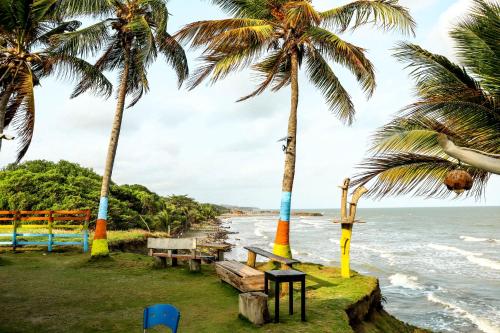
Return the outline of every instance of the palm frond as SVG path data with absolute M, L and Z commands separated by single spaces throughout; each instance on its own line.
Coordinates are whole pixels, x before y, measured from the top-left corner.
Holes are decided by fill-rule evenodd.
M 165 57 L 167 62 L 175 69 L 178 79 L 179 88 L 189 75 L 189 70 L 188 63 L 185 52 L 181 45 L 171 36 L 167 32 L 160 37 L 160 39 L 158 42 L 158 47 L 159 49 Z
M 500 4 L 493 2 L 489 2 L 482 0 L 473 0 L 474 5 L 467 17 L 460 22 L 450 33 L 456 44 L 456 48 L 460 61 L 479 78 L 483 87 L 498 99 L 500 95 L 500 78 L 498 74 L 500 71 L 500 44 L 498 40 L 500 33 Z
M 263 0 L 213 0 L 211 1 L 229 14 L 238 17 L 243 17 L 263 19 L 268 19 L 272 17 L 271 11 L 273 7 L 277 7 L 281 4 L 285 3 L 285 0 L 273 0 L 269 1 Z
M 25 155 L 31 143 L 33 135 L 35 119 L 34 83 L 32 72 L 23 70 L 18 73 L 17 78 L 16 96 L 22 100 L 17 108 L 9 127 L 13 127 L 17 134 L 18 147 L 16 163 L 18 163 Z
M 311 82 L 321 91 L 325 98 L 330 110 L 342 121 L 350 125 L 354 119 L 355 109 L 349 94 L 342 85 L 340 81 L 328 64 L 318 51 L 309 53 L 306 57 L 307 74 Z
M 238 98 L 238 102 L 246 100 L 250 98 L 258 95 L 265 91 L 265 90 L 275 79 L 281 73 L 288 72 L 285 75 L 289 76 L 290 68 L 289 64 L 290 62 L 288 54 L 283 50 L 279 50 L 272 53 L 260 62 L 254 65 L 253 68 L 259 75 L 261 77 L 262 81 L 258 86 L 256 90 L 249 94 L 239 99 Z M 274 87 L 278 88 L 280 85 Z M 280 80 L 279 76 L 277 80 Z M 283 79 L 282 77 L 280 84 Z
M 259 57 L 266 48 L 266 45 L 258 44 L 245 46 L 236 47 L 229 53 L 211 53 L 207 55 L 203 55 L 201 58 L 203 65 L 196 69 L 189 81 L 189 90 L 193 89 L 201 83 L 205 79 L 211 76 L 210 83 L 214 83 L 230 74 L 231 72 L 241 70 L 251 65 L 255 59 Z
M 385 30 L 399 29 L 402 33 L 414 35 L 416 24 L 407 9 L 399 4 L 398 0 L 357 0 L 342 6 L 326 11 L 320 13 L 324 27 L 332 29 L 338 29 L 339 32 L 344 32 L 350 27 L 354 29 L 366 24 L 374 24 Z
M 87 57 L 95 55 L 104 45 L 110 38 L 109 32 L 109 26 L 115 19 L 107 19 L 82 29 L 76 31 L 52 36 L 51 41 L 54 45 L 54 52 L 75 56 L 79 55 L 83 57 Z
M 440 157 L 406 153 L 395 153 L 393 154 L 381 154 L 367 159 L 359 165 L 364 171 L 354 176 L 352 183 L 355 186 L 363 185 L 371 181 L 369 194 L 373 197 L 380 198 L 387 196 L 405 195 L 410 194 L 414 196 L 423 196 L 441 198 L 448 197 L 452 193 L 444 186 L 443 182 L 447 172 L 456 168 L 456 164 L 446 159 Z M 463 195 L 481 197 L 484 193 L 486 185 L 489 178 L 489 173 L 469 166 L 462 166 L 462 168 L 470 174 L 474 181 L 473 188 Z
M 500 129 L 500 122 L 492 114 L 488 108 L 474 103 L 458 100 L 450 100 L 438 101 L 426 101 L 413 103 L 402 110 L 400 116 L 416 119 L 423 118 L 431 118 L 442 123 L 448 123 L 452 122 L 456 132 L 463 132 L 470 133 L 477 132 L 476 136 L 486 135 L 488 133 L 499 133 Z M 495 136 L 499 141 L 500 139 L 496 134 Z
M 39 36 L 35 39 L 47 44 L 50 42 L 50 38 L 55 35 L 64 33 L 65 32 L 72 32 L 79 28 L 81 26 L 81 22 L 79 21 L 67 21 L 69 22 L 64 22 L 54 27 L 51 26 L 49 29 Z
M 134 56 L 140 58 L 136 60 L 142 63 L 146 66 L 150 65 L 154 60 L 157 56 L 157 50 L 153 33 L 149 24 L 145 17 L 143 15 L 139 15 L 132 18 L 129 23 L 124 26 L 124 30 L 129 32 L 130 35 L 133 35 L 134 41 L 132 47 L 135 49 Z
M 137 0 L 138 5 L 144 8 L 147 8 L 147 12 L 151 14 L 151 21 L 154 22 L 155 28 L 158 36 L 160 37 L 167 32 L 167 26 L 169 14 L 166 4 L 166 0 Z
M 149 82 L 147 78 L 147 71 L 141 58 L 136 53 L 140 51 L 136 49 L 132 49 L 130 52 L 130 56 L 128 76 L 126 81 L 127 85 L 127 95 L 131 95 L 132 99 L 127 106 L 127 108 L 133 107 L 142 97 L 149 89 Z M 121 65 L 125 67 L 125 63 Z M 123 71 L 120 76 L 120 78 L 123 74 Z
M 109 15 L 112 15 L 115 9 L 114 2 L 116 1 L 104 0 L 64 0 L 59 2 L 58 6 L 56 11 L 59 16 L 64 17 L 73 17 L 90 16 L 96 18 L 109 17 Z
M 321 21 L 321 17 L 319 13 L 313 8 L 312 4 L 308 1 L 292 1 L 284 4 L 283 9 L 286 14 L 286 20 L 288 24 L 292 27 L 314 25 L 318 25 Z
M 54 11 L 56 4 L 58 4 L 59 0 L 33 0 L 31 5 L 30 18 L 31 21 L 36 24 L 37 23 L 47 19 L 49 17 L 49 13 Z
M 200 21 L 191 23 L 185 26 L 174 35 L 174 38 L 180 42 L 185 43 L 191 43 L 191 46 L 195 48 L 202 46 L 211 41 L 215 37 L 227 31 L 246 27 L 267 25 L 267 22 L 263 20 L 259 20 L 244 18 L 232 18 L 228 19 L 207 21 Z
M 365 50 L 350 43 L 346 42 L 336 35 L 327 30 L 316 27 L 311 27 L 307 32 L 307 36 L 311 38 L 319 52 L 336 62 L 348 68 L 356 77 L 361 86 L 369 98 L 373 93 L 376 86 L 375 77 L 375 72 L 373 64 L 365 57 Z
M 62 79 L 74 80 L 78 80 L 79 82 L 72 93 L 71 98 L 76 97 L 84 92 L 89 91 L 96 95 L 108 98 L 112 93 L 112 85 L 104 75 L 94 66 L 84 60 L 80 59 L 80 58 L 67 55 L 58 54 L 54 54 L 50 56 L 52 61 L 55 61 L 53 69 L 58 77 Z

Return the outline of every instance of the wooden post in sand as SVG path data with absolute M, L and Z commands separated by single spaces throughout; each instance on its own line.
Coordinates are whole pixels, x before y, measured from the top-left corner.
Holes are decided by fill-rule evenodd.
M 342 191 L 341 204 L 341 221 L 334 221 L 334 223 L 341 223 L 341 239 L 340 243 L 341 257 L 341 276 L 344 278 L 350 278 L 350 245 L 352 234 L 352 227 L 355 222 L 359 223 L 362 222 L 355 219 L 357 204 L 362 195 L 364 195 L 368 190 L 362 186 L 355 189 L 352 196 L 351 201 L 349 204 L 349 215 L 347 212 L 347 196 L 349 188 L 350 180 L 351 179 L 347 178 L 344 181 L 343 186 L 340 187 Z

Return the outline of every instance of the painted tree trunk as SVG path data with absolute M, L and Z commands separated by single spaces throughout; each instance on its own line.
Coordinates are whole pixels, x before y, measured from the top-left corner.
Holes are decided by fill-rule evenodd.
M 344 278 L 350 278 L 350 244 L 352 236 L 352 230 L 353 224 L 346 223 L 342 223 L 341 228 L 341 242 L 340 246 L 341 256 L 341 276 Z
M 98 216 L 92 245 L 91 256 L 94 257 L 105 256 L 109 255 L 109 251 L 107 237 L 107 220 L 108 208 L 109 186 L 111 179 L 118 143 L 121 127 L 127 89 L 127 84 L 129 69 L 129 63 L 128 58 L 126 55 L 124 70 L 122 74 L 116 109 L 110 137 L 105 168 L 102 183 Z
M 12 94 L 12 90 L 8 86 L 4 91 L 1 98 L 0 99 L 0 135 L 3 133 L 5 126 L 5 118 L 7 110 L 8 103 L 10 98 Z M 0 151 L 1 151 L 2 145 L 2 139 L 0 136 Z
M 342 188 L 341 215 L 341 240 L 340 244 L 341 258 L 341 276 L 344 278 L 350 278 L 350 247 L 352 236 L 352 231 L 357 209 L 358 200 L 369 190 L 362 186 L 355 189 L 353 193 L 349 207 L 349 215 L 347 215 L 346 206 L 347 208 L 347 194 L 350 180 L 346 179 Z
M 280 216 L 277 228 L 276 236 L 273 250 L 274 254 L 289 258 L 292 257 L 289 239 L 290 222 L 291 202 L 292 193 L 295 169 L 296 153 L 297 114 L 299 94 L 298 77 L 298 59 L 297 52 L 293 51 L 291 57 L 291 107 L 288 125 L 288 130 L 285 154 L 285 162 L 282 186 L 282 191 L 280 211 Z
M 341 264 L 341 276 L 344 278 L 350 278 L 350 243 L 352 235 L 352 224 L 348 223 L 347 206 L 347 198 L 350 181 L 350 178 L 345 178 L 342 188 L 341 205 L 341 238 L 340 242 Z

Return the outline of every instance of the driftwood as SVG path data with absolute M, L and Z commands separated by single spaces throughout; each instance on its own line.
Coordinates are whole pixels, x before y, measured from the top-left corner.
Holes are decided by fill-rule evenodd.
M 268 297 L 265 293 L 259 292 L 250 292 L 246 293 L 239 294 L 239 314 L 254 324 L 259 326 L 264 324 L 269 321 L 268 301 Z
M 216 262 L 215 266 L 217 274 L 221 280 L 226 282 L 243 292 L 256 291 L 260 291 L 264 290 L 264 273 L 260 271 L 236 261 L 230 260 Z

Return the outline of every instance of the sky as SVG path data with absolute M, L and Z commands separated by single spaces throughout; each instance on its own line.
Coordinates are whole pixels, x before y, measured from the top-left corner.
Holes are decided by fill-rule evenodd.
M 250 92 L 255 85 L 249 71 L 239 72 L 212 86 L 204 84 L 191 92 L 184 88 L 178 90 L 174 71 L 160 59 L 149 70 L 150 92 L 132 109 L 126 110 L 112 180 L 120 184 L 142 184 L 161 195 L 186 194 L 202 202 L 269 208 L 279 208 L 284 158 L 279 139 L 286 135 L 290 93 L 288 87 L 277 93 L 268 92 L 241 103 L 234 102 L 240 97 Z M 354 175 L 370 143 L 370 136 L 404 106 L 414 101 L 413 84 L 403 66 L 390 55 L 397 42 L 405 40 L 418 44 L 432 52 L 443 54 L 453 59 L 453 44 L 446 34 L 450 27 L 470 6 L 472 0 L 400 0 L 410 10 L 418 25 L 415 38 L 395 33 L 384 33 L 370 26 L 342 36 L 345 40 L 365 48 L 376 68 L 377 88 L 372 98 L 368 101 L 351 74 L 334 64 L 335 70 L 352 97 L 357 111 L 356 122 L 347 128 L 329 112 L 322 95 L 310 85 L 303 73 L 299 73 L 300 95 L 298 116 L 297 159 L 292 207 L 297 209 L 318 208 L 336 208 L 340 202 L 339 186 L 344 178 Z M 54 79 L 47 79 L 36 90 L 36 122 L 33 142 L 24 160 L 44 159 L 53 161 L 66 160 L 91 168 L 102 175 L 116 101 L 113 97 L 107 100 L 89 95 L 69 99 L 73 83 Z M 500 205 L 500 176 L 492 176 L 484 198 L 480 202 L 473 199 L 428 199 L 405 196 L 385 198 L 381 200 L 363 199 L 360 206 L 373 208 L 398 207 Z M 171 16 L 168 29 L 171 34 L 192 21 L 221 18 L 228 16 L 207 0 L 170 0 L 168 6 Z M 0 166 L 5 166 L 15 159 L 15 142 L 4 142 L 0 159 Z M 312 0 L 318 10 L 333 8 L 348 1 Z M 188 51 L 191 72 L 196 68 L 199 51 Z M 112 83 L 117 83 L 117 72 L 107 75 Z

